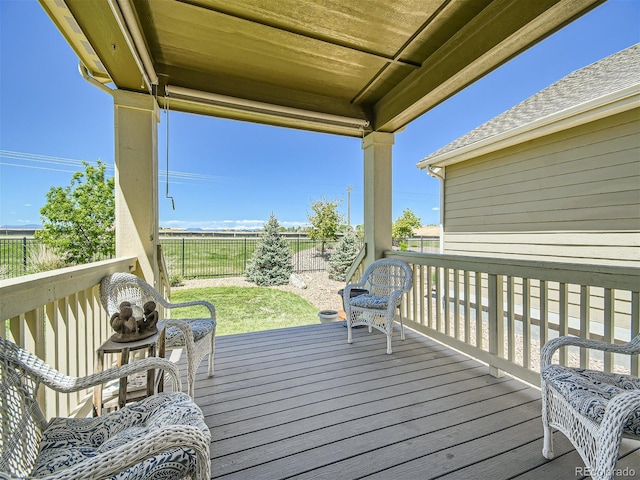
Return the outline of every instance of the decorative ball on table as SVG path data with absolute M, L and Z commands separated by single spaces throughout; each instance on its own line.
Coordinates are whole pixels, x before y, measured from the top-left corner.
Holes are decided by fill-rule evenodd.
M 112 314 L 110 322 L 111 326 L 115 332 L 110 339 L 116 342 L 124 343 L 138 341 L 150 337 L 158 332 L 157 325 L 159 318 L 155 302 L 146 302 L 142 310 L 139 306 L 133 305 L 129 302 L 122 302 L 119 307 L 119 312 Z M 140 318 L 136 318 L 134 311 L 144 311 Z

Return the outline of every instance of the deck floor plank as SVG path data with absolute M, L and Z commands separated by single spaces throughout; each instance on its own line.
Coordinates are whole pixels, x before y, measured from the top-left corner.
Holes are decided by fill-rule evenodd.
M 346 330 L 340 322 L 219 337 L 216 341 L 216 376 L 207 378 L 205 362 L 200 366 L 196 379 L 196 399 L 212 432 L 212 479 L 354 479 L 358 478 L 403 479 L 494 479 L 584 478 L 575 475 L 575 467 L 584 465 L 562 434 L 555 433 L 556 460 L 548 461 L 541 455 L 542 437 L 540 391 L 510 377 L 497 378 L 490 376 L 486 366 L 415 332 L 408 330 L 406 340 L 401 342 L 396 332 L 393 341 L 393 354 L 387 356 L 385 335 L 363 329 L 354 330 L 354 344 L 346 344 Z M 640 442 L 624 442 L 619 468 L 632 467 L 640 476 Z

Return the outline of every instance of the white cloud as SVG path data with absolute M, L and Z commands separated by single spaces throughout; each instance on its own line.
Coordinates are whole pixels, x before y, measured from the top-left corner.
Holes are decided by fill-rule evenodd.
M 432 211 L 439 211 L 440 209 L 440 207 L 434 207 L 433 206 Z

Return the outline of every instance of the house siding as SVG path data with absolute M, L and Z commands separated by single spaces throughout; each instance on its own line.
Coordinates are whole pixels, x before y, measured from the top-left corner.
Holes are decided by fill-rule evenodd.
M 447 167 L 444 196 L 444 252 L 453 254 L 615 265 L 640 266 L 640 109 L 636 108 L 622 113 Z

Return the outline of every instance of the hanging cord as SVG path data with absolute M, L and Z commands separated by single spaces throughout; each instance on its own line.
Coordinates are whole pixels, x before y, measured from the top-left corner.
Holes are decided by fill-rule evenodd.
M 166 132 L 165 136 L 166 146 L 166 180 L 165 184 L 166 188 L 165 193 L 165 197 L 171 200 L 172 208 L 175 211 L 175 205 L 174 198 L 169 195 L 169 118 L 168 99 L 168 94 L 165 87 L 164 105 L 166 125 Z

